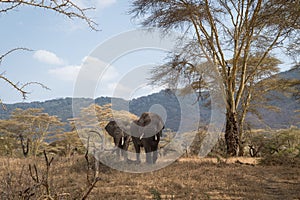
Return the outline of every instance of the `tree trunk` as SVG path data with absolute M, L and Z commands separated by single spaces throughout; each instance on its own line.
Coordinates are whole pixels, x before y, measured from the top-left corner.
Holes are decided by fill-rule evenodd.
M 239 145 L 238 156 L 244 156 L 245 141 L 244 140 L 244 130 L 245 132 L 244 127 L 245 115 L 243 115 L 247 113 L 246 112 L 240 117 L 239 121 L 240 119 L 240 121 L 238 125 L 239 125 L 239 130 L 238 128 L 239 134 Z
M 236 156 L 238 155 L 239 145 L 239 138 L 238 123 L 236 119 L 236 113 L 235 113 L 231 111 L 227 111 L 226 118 L 226 124 L 225 135 L 225 139 L 227 147 L 227 154 L 230 156 Z
M 22 151 L 25 158 L 27 157 L 29 153 L 29 149 L 30 139 L 27 138 L 26 144 L 24 144 L 24 138 L 21 134 L 20 138 L 21 140 Z
M 244 133 L 245 133 L 244 127 L 245 119 L 247 111 L 246 109 L 245 111 L 243 111 L 242 115 L 239 120 L 240 120 L 239 125 L 239 149 L 238 156 L 244 156 L 244 151 L 245 145 L 246 141 L 245 143 Z

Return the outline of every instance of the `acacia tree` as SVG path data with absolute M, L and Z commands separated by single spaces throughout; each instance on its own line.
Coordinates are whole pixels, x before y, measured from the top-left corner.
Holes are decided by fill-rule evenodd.
M 80 138 L 76 130 L 75 121 L 74 123 L 73 119 L 69 119 L 69 124 L 71 128 L 71 131 L 63 132 L 53 135 L 53 142 L 50 143 L 47 147 L 48 151 L 51 152 L 68 157 L 75 154 L 76 153 L 83 153 L 84 151 L 84 147 Z
M 65 16 L 71 19 L 77 18 L 85 21 L 92 30 L 97 30 L 97 23 L 86 15 L 88 11 L 94 9 L 93 7 L 82 8 L 75 3 L 77 1 L 67 0 L 58 0 L 60 1 L 52 0 L 0 0 L 0 14 L 10 12 L 18 8 L 26 6 L 40 8 L 53 11 Z M 0 78 L 10 85 L 19 92 L 20 92 L 25 100 L 27 94 L 26 87 L 30 85 L 35 84 L 42 86 L 44 88 L 49 89 L 44 85 L 37 82 L 30 82 L 23 84 L 15 83 L 5 76 L 4 72 L 0 74 Z M 0 64 L 6 56 L 16 51 L 22 50 L 25 51 L 32 51 L 27 48 L 21 48 L 17 47 L 10 50 L 0 55 Z M 0 98 L 0 103 L 3 106 L 2 102 Z
M 26 127 L 24 124 L 21 124 L 14 120 L 8 119 L 6 120 L 0 120 L 0 154 L 3 155 L 10 155 L 10 156 L 14 155 L 18 155 L 18 150 L 20 150 L 20 138 L 19 136 L 21 136 Z M 23 155 L 27 155 L 27 153 L 26 144 L 24 147 L 24 141 L 23 139 L 23 143 L 21 142 L 23 145 L 22 151 Z
M 47 139 L 51 139 L 51 135 L 57 134 L 62 131 L 61 127 L 63 124 L 57 116 L 51 116 L 47 113 L 43 113 L 41 108 L 30 108 L 25 110 L 17 108 L 12 112 L 10 120 L 15 121 L 18 125 L 24 127 L 16 132 L 14 132 L 16 138 L 20 139 L 23 152 L 24 156 L 30 155 L 37 156 L 37 155 L 41 149 L 42 145 L 46 142 Z M 26 140 L 26 146 L 24 141 Z
M 239 109 L 247 110 L 252 97 L 249 92 L 250 86 L 257 82 L 259 76 L 262 78 L 266 68 L 263 67 L 267 60 L 271 58 L 275 49 L 280 48 L 284 49 L 296 44 L 295 40 L 299 38 L 300 22 L 300 0 L 294 0 L 289 1 L 281 0 L 175 0 L 135 0 L 132 4 L 132 8 L 131 13 L 137 18 L 143 18 L 142 26 L 153 26 L 161 28 L 166 32 L 176 29 L 184 31 L 188 35 L 193 37 L 191 42 L 180 44 L 178 47 L 181 51 L 173 53 L 170 58 L 170 62 L 165 65 L 160 67 L 160 73 L 153 73 L 158 77 L 174 77 L 178 79 L 182 76 L 187 76 L 192 75 L 191 85 L 195 89 L 201 89 L 201 81 L 203 77 L 202 69 L 210 66 L 212 70 L 216 71 L 220 74 L 221 86 L 224 91 L 224 102 L 226 106 L 226 120 L 225 137 L 227 148 L 227 153 L 233 156 L 238 154 L 240 129 L 239 124 L 240 118 Z M 168 66 L 166 69 L 161 68 Z
M 13 154 L 15 150 L 21 150 L 25 158 L 26 157 L 31 155 L 35 156 L 41 152 L 41 147 L 47 142 L 51 141 L 55 135 L 59 135 L 62 131 L 62 126 L 63 124 L 57 116 L 51 116 L 47 113 L 43 113 L 41 108 L 30 108 L 25 110 L 21 109 L 15 109 L 12 113 L 10 118 L 5 120 L 0 120 L 0 136 L 2 145 L 4 145 L 4 149 L 0 148 L 8 153 Z

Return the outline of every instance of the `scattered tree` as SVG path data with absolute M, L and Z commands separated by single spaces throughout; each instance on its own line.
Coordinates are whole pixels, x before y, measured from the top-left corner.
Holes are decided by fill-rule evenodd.
M 59 119 L 59 118 L 55 116 L 51 116 L 46 113 L 42 113 L 42 109 L 29 108 L 28 110 L 17 109 L 13 111 L 10 119 L 6 120 L 0 120 L 0 126 L 1 132 L 8 138 L 13 138 L 17 140 L 21 146 L 23 155 L 26 157 L 30 155 L 36 156 L 40 153 L 42 149 L 41 147 L 45 145 L 46 140 L 51 139 L 51 135 L 59 133 L 63 124 Z

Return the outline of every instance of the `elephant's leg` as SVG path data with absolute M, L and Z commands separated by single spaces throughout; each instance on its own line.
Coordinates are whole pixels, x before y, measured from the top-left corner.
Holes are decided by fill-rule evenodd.
M 152 156 L 153 152 L 151 150 L 151 148 L 147 148 L 149 149 L 145 148 L 146 156 L 146 163 L 151 164 L 153 164 L 153 154 Z
M 158 150 L 157 152 L 158 147 L 158 143 L 157 145 L 152 146 L 153 158 L 153 164 L 155 164 L 157 160 L 158 156 Z
M 143 139 L 143 145 L 145 149 L 146 155 L 146 163 L 151 164 L 153 163 L 152 151 L 151 142 L 152 139 L 150 138 L 145 138 L 147 139 Z
M 120 159 L 120 151 L 121 141 L 122 137 L 114 137 L 115 149 L 117 156 L 118 159 Z
M 158 150 L 157 152 L 158 148 L 158 143 L 159 145 L 161 131 L 157 134 L 156 134 L 154 139 L 153 144 L 151 147 L 151 151 L 153 152 L 153 164 L 155 164 L 157 160 L 158 156 Z
M 137 163 L 141 163 L 140 156 L 140 148 L 139 139 L 138 138 L 134 138 L 133 140 L 134 146 L 136 153 L 136 161 Z
M 128 136 L 125 136 L 124 138 L 124 142 L 123 146 L 122 151 L 124 158 L 125 161 L 128 161 L 128 152 L 127 152 L 129 147 L 130 139 L 132 137 Z

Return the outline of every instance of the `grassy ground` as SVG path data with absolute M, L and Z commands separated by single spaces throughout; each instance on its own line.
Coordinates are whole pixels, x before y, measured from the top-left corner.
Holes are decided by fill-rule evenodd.
M 87 199 L 300 199 L 300 167 L 272 166 L 264 166 L 256 165 L 257 160 L 241 158 L 218 161 L 214 159 L 185 158 L 181 159 L 167 167 L 154 172 L 139 174 L 134 174 L 117 171 L 104 166 L 100 166 L 99 175 L 101 179 L 95 186 L 89 195 Z M 32 195 L 30 199 L 38 199 L 46 193 L 45 184 L 40 180 L 45 180 L 46 172 L 45 162 L 42 158 L 37 160 L 29 159 L 18 159 L 0 158 L 0 173 L 1 177 L 0 194 L 0 199 L 22 199 L 19 194 L 23 193 L 23 197 L 28 187 Z M 70 159 L 62 158 L 55 158 L 51 164 L 51 167 L 48 175 L 49 193 L 53 199 L 80 199 L 90 186 L 87 183 L 86 163 L 83 156 L 78 156 Z M 37 178 L 33 163 L 36 163 L 37 172 L 41 186 L 33 178 Z M 31 174 L 28 166 L 31 165 Z M 242 161 L 237 164 L 237 160 Z

